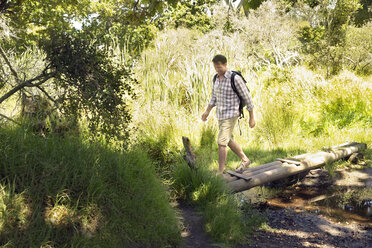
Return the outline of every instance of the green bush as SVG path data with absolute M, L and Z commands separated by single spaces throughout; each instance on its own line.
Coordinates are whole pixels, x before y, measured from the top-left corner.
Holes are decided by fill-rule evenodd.
M 201 166 L 196 170 L 191 169 L 186 163 L 182 163 L 177 165 L 174 169 L 172 173 L 173 183 L 173 187 L 178 197 L 185 200 L 196 203 L 197 205 L 204 206 L 207 202 L 214 201 L 221 193 L 228 192 L 225 183 L 219 178 L 214 175 L 213 176 L 213 172 Z
M 180 241 L 180 230 L 175 214 L 169 203 L 169 198 L 156 174 L 149 158 L 141 151 L 119 152 L 95 143 L 88 143 L 78 138 L 67 137 L 63 140 L 52 136 L 45 139 L 18 129 L 0 128 L 0 173 L 1 177 L 0 204 L 0 242 L 11 247 L 39 247 L 47 244 L 58 247 L 116 247 L 137 246 L 146 247 L 155 246 L 159 247 L 176 246 Z

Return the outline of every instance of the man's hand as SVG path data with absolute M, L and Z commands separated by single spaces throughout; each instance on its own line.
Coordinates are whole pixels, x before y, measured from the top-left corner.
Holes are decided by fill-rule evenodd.
M 250 128 L 254 128 L 256 124 L 255 119 L 254 118 L 250 118 L 249 120 L 249 124 Z
M 201 118 L 203 122 L 204 121 L 205 122 L 206 121 L 208 116 L 209 116 L 209 112 L 207 111 L 203 113 Z
M 214 106 L 209 106 L 209 104 L 205 112 L 203 113 L 201 118 L 203 122 L 204 120 L 204 123 L 207 119 L 211 111 Z

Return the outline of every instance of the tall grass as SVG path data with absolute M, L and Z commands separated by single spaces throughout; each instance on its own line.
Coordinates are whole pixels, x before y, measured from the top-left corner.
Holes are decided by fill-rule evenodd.
M 256 71 L 246 66 L 250 63 L 244 56 L 245 41 L 237 34 L 224 35 L 219 32 L 218 39 L 214 32 L 207 34 L 202 34 L 192 30 L 180 29 L 162 32 L 155 41 L 154 46 L 145 52 L 137 70 L 137 76 L 142 84 L 141 88 L 143 97 L 139 99 L 139 104 L 134 107 L 136 125 L 152 135 L 156 135 L 156 130 L 166 124 L 171 126 L 171 141 L 180 147 L 181 135 L 188 135 L 194 143 L 201 139 L 202 131 L 207 127 L 217 132 L 216 120 L 213 111 L 207 123 L 203 123 L 200 118 L 210 98 L 212 84 L 211 79 L 215 73 L 211 61 L 214 54 L 224 51 L 227 57 L 231 58 L 229 68 L 241 70 L 246 78 L 253 97 L 257 122 L 257 127 L 253 130 L 249 129 L 247 120 L 241 121 L 243 137 L 236 137 L 244 146 L 259 145 L 266 148 L 285 147 L 292 148 L 305 147 L 310 150 L 315 150 L 348 140 L 371 143 L 371 119 L 372 77 L 359 77 L 354 73 L 346 70 L 334 77 L 327 80 L 323 78 L 321 74 L 310 70 L 300 65 L 283 67 L 274 65 Z M 211 39 L 221 43 L 224 49 L 212 44 Z
M 7 247 L 133 247 L 174 247 L 180 243 L 180 229 L 174 211 L 169 204 L 169 196 L 156 175 L 150 159 L 142 152 L 138 150 L 124 153 L 112 150 L 107 146 L 86 142 L 78 138 L 61 138 L 50 136 L 46 139 L 21 130 L 1 127 L 0 132 L 0 209 L 0 242 Z

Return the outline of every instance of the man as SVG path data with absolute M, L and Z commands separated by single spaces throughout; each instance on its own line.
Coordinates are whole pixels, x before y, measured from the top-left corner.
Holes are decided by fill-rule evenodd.
M 227 156 L 227 145 L 242 160 L 241 164 L 237 169 L 237 171 L 241 171 L 248 166 L 251 162 L 242 150 L 241 146 L 233 140 L 233 131 L 240 114 L 239 109 L 239 105 L 240 101 L 238 95 L 233 90 L 231 86 L 231 78 L 232 72 L 227 69 L 227 60 L 225 56 L 221 55 L 216 55 L 213 59 L 214 68 L 218 74 L 212 88 L 212 97 L 205 112 L 202 114 L 202 120 L 206 121 L 213 107 L 216 106 L 216 112 L 219 125 L 219 132 L 217 141 L 219 153 L 219 165 L 218 174 L 222 174 L 224 170 Z M 243 100 L 249 112 L 249 125 L 252 129 L 255 125 L 255 122 L 253 110 L 253 103 L 249 92 L 242 78 L 237 74 L 234 79 L 237 91 Z

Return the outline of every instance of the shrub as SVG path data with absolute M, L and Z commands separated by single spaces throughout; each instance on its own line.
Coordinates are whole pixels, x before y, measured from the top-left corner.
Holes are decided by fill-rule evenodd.
M 204 126 L 202 129 L 201 133 L 200 146 L 201 149 L 206 148 L 211 149 L 216 142 L 216 130 L 209 126 Z

